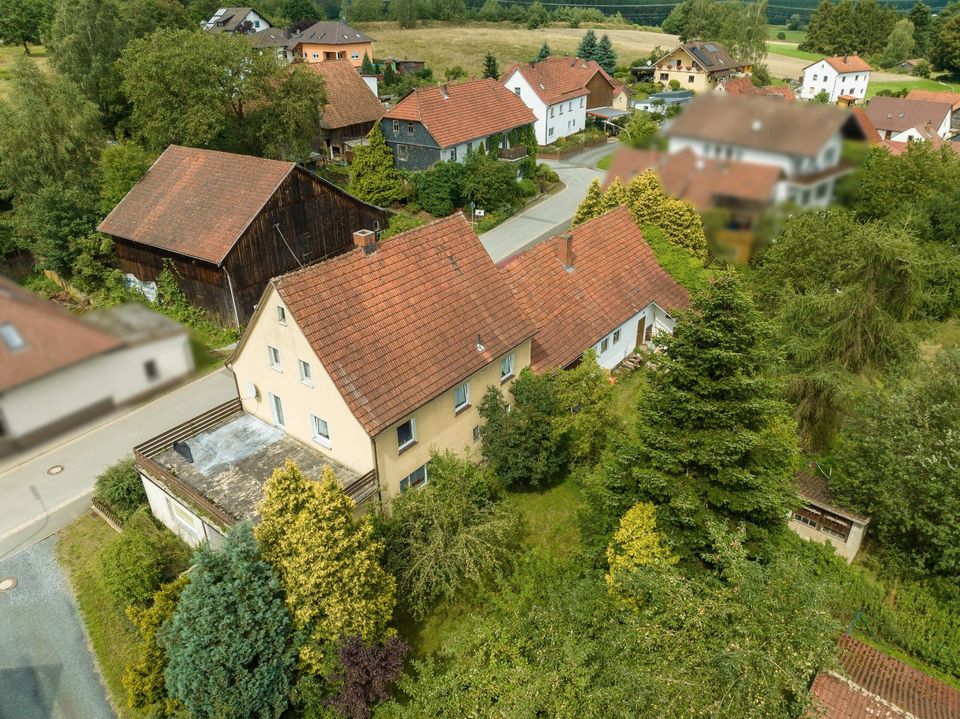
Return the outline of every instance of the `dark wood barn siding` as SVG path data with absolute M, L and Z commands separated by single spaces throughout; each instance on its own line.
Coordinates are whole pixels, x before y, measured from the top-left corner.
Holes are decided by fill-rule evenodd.
M 224 269 L 229 275 L 236 296 L 241 325 L 247 323 L 269 279 L 298 268 L 344 252 L 353 246 L 353 232 L 360 229 L 385 229 L 387 221 L 386 211 L 365 204 L 299 168 L 287 177 L 229 253 L 224 263 Z
M 587 99 L 587 108 L 607 107 L 612 105 L 613 97 L 613 88 L 607 80 L 597 71 L 586 86 L 590 93 Z

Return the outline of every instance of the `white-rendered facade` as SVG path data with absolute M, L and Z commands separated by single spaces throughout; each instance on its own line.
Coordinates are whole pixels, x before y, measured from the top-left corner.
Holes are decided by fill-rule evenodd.
M 858 102 L 864 102 L 870 77 L 870 71 L 841 72 L 834 68 L 827 60 L 823 59 L 803 69 L 802 83 L 799 94 L 800 99 L 811 100 L 823 91 L 829 92 L 829 101 L 834 104 L 842 96 L 851 96 Z
M 508 89 L 518 95 L 527 107 L 531 109 L 537 119 L 534 126 L 538 145 L 549 145 L 562 138 L 584 130 L 586 126 L 586 102 L 589 91 L 584 87 L 581 95 L 550 105 L 546 104 L 518 68 L 503 83 Z
M 609 371 L 616 367 L 640 345 L 651 341 L 654 336 L 662 332 L 673 333 L 675 321 L 667 312 L 653 301 L 642 310 L 620 325 L 613 329 L 592 347 L 599 365 Z

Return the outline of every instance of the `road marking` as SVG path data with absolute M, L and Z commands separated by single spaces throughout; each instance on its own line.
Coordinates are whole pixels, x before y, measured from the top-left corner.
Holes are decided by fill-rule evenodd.
M 0 541 L 8 538 L 30 526 L 49 517 L 59 511 L 93 493 L 94 488 L 91 488 L 43 512 L 35 517 L 0 535 Z

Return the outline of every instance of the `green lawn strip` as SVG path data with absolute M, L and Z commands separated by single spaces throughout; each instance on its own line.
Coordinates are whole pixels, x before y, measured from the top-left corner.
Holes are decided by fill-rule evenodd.
M 898 90 L 902 88 L 928 90 L 942 92 L 956 92 L 959 85 L 942 84 L 934 80 L 921 78 L 917 78 L 905 75 L 903 80 L 878 82 L 869 82 L 866 96 L 868 99 L 881 90 Z
M 60 532 L 57 548 L 57 555 L 69 578 L 86 627 L 92 649 L 112 704 L 119 713 L 120 719 L 138 719 L 144 715 L 129 708 L 126 701 L 126 692 L 121 679 L 124 670 L 136 657 L 137 634 L 124 612 L 113 600 L 102 581 L 99 568 L 99 556 L 104 547 L 117 533 L 91 511 Z
M 605 170 L 609 169 L 613 157 L 613 153 L 610 153 L 601 158 L 596 164 L 596 168 L 600 170 Z
M 780 42 L 766 42 L 768 54 L 772 54 L 805 60 L 814 61 L 822 59 L 822 55 L 799 50 L 797 46 L 788 43 Z

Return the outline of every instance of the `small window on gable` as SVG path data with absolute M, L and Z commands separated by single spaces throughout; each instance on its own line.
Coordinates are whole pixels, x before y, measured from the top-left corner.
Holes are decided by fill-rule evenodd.
M 310 364 L 307 362 L 302 360 L 298 360 L 299 373 L 301 382 L 306 385 L 313 386 L 312 377 L 312 370 Z
M 813 74 L 813 78 L 812 76 L 813 81 L 817 81 L 818 77 L 818 75 L 817 74 Z
M 400 122 L 397 120 L 393 120 L 392 124 L 393 126 L 393 132 L 395 133 L 399 133 L 400 131 Z
M 500 371 L 501 382 L 505 381 L 514 375 L 514 355 L 511 354 L 501 358 Z
M 159 372 L 156 360 L 151 359 L 144 362 L 144 369 L 147 379 L 151 382 L 156 381 L 159 377 Z
M 458 412 L 469 405 L 469 383 L 465 382 L 454 389 L 454 409 Z
M 328 423 L 323 419 L 311 414 L 311 422 L 313 437 L 314 441 L 328 448 L 331 448 L 330 436 Z
M 397 431 L 398 450 L 402 451 L 416 442 L 415 431 L 415 420 L 411 418 L 397 426 L 396 433 Z
M 278 305 L 276 308 L 277 319 L 278 323 L 282 325 L 286 325 L 286 318 L 285 309 L 282 305 Z
M 521 88 L 519 87 L 515 87 L 514 89 L 514 93 L 518 96 L 522 95 L 521 94 Z
M 613 334 L 613 343 L 615 344 L 619 342 L 621 334 L 621 332 L 618 328 Z
M 607 351 L 607 350 L 609 346 L 609 340 L 608 338 L 604 338 L 601 342 L 600 348 L 600 352 L 601 354 Z
M 268 345 L 268 357 L 269 363 L 272 368 L 277 371 L 282 371 L 281 366 L 279 349 Z
M 580 101 L 580 106 L 581 108 L 584 107 L 585 102 L 585 98 L 581 96 Z

